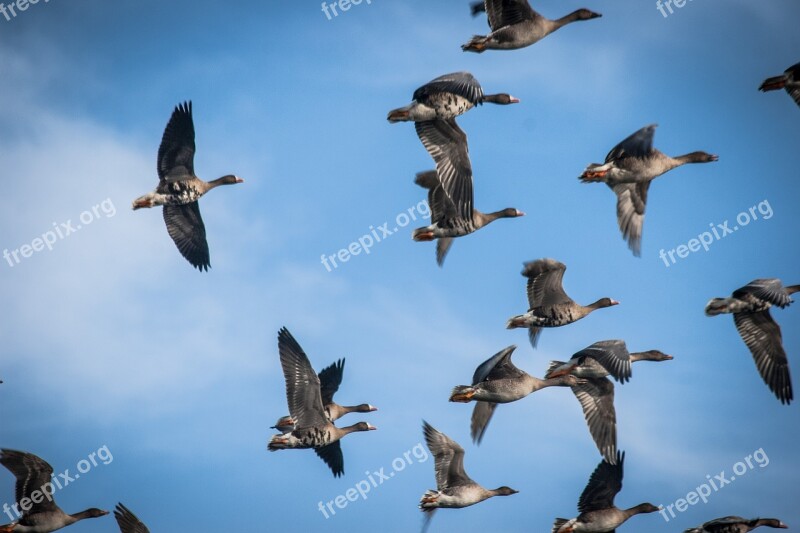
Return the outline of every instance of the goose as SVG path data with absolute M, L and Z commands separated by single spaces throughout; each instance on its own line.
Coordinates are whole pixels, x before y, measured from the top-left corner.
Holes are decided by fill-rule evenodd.
M 783 75 L 769 78 L 764 81 L 759 88 L 762 92 L 784 89 L 800 107 L 800 62 L 787 69 Z
M 307 356 L 293 336 L 285 327 L 279 331 L 278 340 L 280 359 L 285 379 L 287 400 L 291 418 L 295 423 L 295 428 L 290 432 L 274 435 L 268 444 L 268 451 L 276 451 L 286 449 L 314 449 L 316 454 L 328 465 L 335 478 L 344 474 L 344 462 L 339 440 L 350 433 L 378 429 L 363 421 L 347 427 L 338 428 L 328 419 L 323 405 L 319 378 L 313 370 Z
M 149 529 L 127 508 L 122 503 L 118 503 L 114 511 L 114 516 L 118 524 L 121 533 L 149 533 Z
M 361 404 L 354 406 L 342 406 L 333 401 L 333 397 L 338 390 L 342 380 L 345 359 L 341 359 L 322 370 L 317 374 L 320 381 L 321 396 L 327 419 L 332 423 L 347 414 L 355 412 L 372 412 L 378 409 L 370 404 Z M 295 426 L 294 422 L 289 414 L 280 418 L 272 428 L 287 433 L 292 431 Z
M 615 465 L 604 459 L 597 467 L 591 476 L 588 483 L 580 497 L 578 504 L 579 516 L 571 519 L 556 518 L 551 533 L 612 533 L 622 524 L 634 515 L 657 512 L 661 509 L 650 503 L 643 503 L 629 509 L 619 509 L 614 504 L 614 499 L 622 488 L 624 452 L 617 452 Z
M 527 313 L 510 318 L 507 323 L 507 329 L 520 328 L 528 328 L 530 341 L 535 348 L 542 328 L 559 327 L 572 323 L 583 318 L 595 310 L 620 304 L 611 298 L 602 298 L 587 306 L 578 305 L 563 291 L 562 280 L 566 268 L 564 264 L 553 259 L 544 258 L 524 264 L 522 275 L 528 278 L 527 285 L 527 294 L 530 308 Z
M 0 533 L 50 533 L 88 518 L 97 518 L 107 515 L 109 511 L 93 508 L 74 514 L 66 514 L 57 506 L 53 498 L 54 488 L 51 481 L 53 469 L 46 461 L 31 453 L 3 448 L 0 452 L 0 463 L 10 471 L 16 479 L 15 497 L 16 501 L 14 508 L 18 513 L 22 509 L 22 514 L 18 521 L 0 526 Z
M 426 491 L 421 498 L 419 508 L 426 514 L 422 532 L 426 530 L 436 510 L 440 508 L 464 508 L 481 502 L 495 496 L 509 496 L 519 492 L 506 486 L 491 490 L 486 489 L 474 481 L 466 474 L 463 463 L 465 450 L 457 443 L 439 431 L 423 420 L 423 431 L 427 445 L 434 457 L 437 489 Z
M 404 107 L 390 111 L 387 118 L 390 123 L 409 121 L 417 122 L 422 121 L 452 119 L 483 103 L 491 103 L 501 105 L 517 104 L 520 100 L 506 93 L 485 95 L 479 82 L 471 73 L 462 71 L 448 74 L 439 77 L 418 88 L 414 93 L 412 103 Z
M 517 346 L 511 345 L 494 355 L 477 367 L 474 373 L 471 386 L 456 386 L 452 391 L 449 401 L 466 403 L 476 401 L 471 420 L 471 435 L 474 443 L 480 444 L 493 414 L 498 404 L 517 401 L 541 389 L 553 386 L 570 386 L 580 383 L 576 377 L 569 375 L 543 380 L 532 376 L 516 367 L 510 359 Z
M 657 124 L 651 124 L 639 130 L 622 141 L 609 152 L 603 164 L 591 163 L 579 178 L 583 183 L 604 182 L 613 190 L 617 198 L 617 219 L 620 230 L 630 249 L 636 257 L 641 257 L 641 238 L 648 193 L 651 181 L 676 167 L 691 163 L 706 163 L 718 161 L 718 156 L 701 151 L 694 152 L 673 158 L 653 148 L 653 140 Z
M 544 17 L 532 9 L 528 0 L 486 0 L 483 10 L 473 6 L 473 15 L 486 10 L 491 33 L 485 36 L 476 35 L 467 43 L 462 46 L 462 50 L 472 52 L 481 53 L 488 49 L 509 50 L 523 48 L 531 45 L 564 26 L 573 22 L 593 19 L 603 16 L 587 9 L 579 9 L 559 19 L 551 20 Z
M 436 240 L 436 256 L 437 264 L 441 267 L 450 248 L 454 238 L 470 234 L 499 219 L 520 217 L 526 214 L 515 208 L 507 208 L 491 213 L 483 213 L 474 208 L 469 218 L 464 218 L 462 210 L 456 209 L 456 203 L 447 198 L 436 170 L 424 172 L 418 173 L 415 179 L 416 184 L 428 190 L 428 203 L 431 213 L 431 224 L 414 230 L 412 236 L 415 241 L 420 242 Z M 457 146 L 463 148 L 464 152 L 463 156 L 466 166 L 461 170 L 469 173 L 471 182 L 471 167 L 466 151 L 466 144 Z M 470 204 L 474 204 L 474 198 L 470 197 L 462 200 Z M 471 185 L 466 192 L 471 195 L 472 191 Z
M 157 159 L 159 182 L 156 190 L 133 200 L 133 210 L 163 206 L 163 216 L 169 234 L 183 257 L 194 267 L 201 271 L 207 271 L 210 266 L 210 258 L 205 228 L 200 212 L 198 200 L 209 191 L 219 186 L 243 183 L 242 179 L 234 175 L 227 175 L 209 182 L 202 181 L 194 173 L 195 135 L 192 113 L 192 101 L 177 105 L 164 131 Z
M 778 519 L 770 518 L 764 519 L 760 518 L 752 519 L 747 519 L 736 516 L 723 517 L 705 523 L 701 526 L 685 530 L 684 533 L 747 533 L 759 527 L 765 526 L 773 528 L 788 529 L 788 526 Z
M 769 388 L 783 404 L 790 404 L 793 398 L 793 394 L 788 359 L 783 347 L 780 327 L 773 319 L 769 310 L 773 305 L 784 309 L 792 303 L 791 295 L 800 291 L 800 285 L 784 287 L 780 279 L 774 278 L 754 280 L 733 292 L 730 298 L 715 298 L 709 301 L 705 309 L 706 316 L 715 316 L 721 314 L 733 314 L 734 322 L 739 333 L 754 358 L 757 368 L 762 378 Z
M 545 377 L 550 379 L 565 375 L 573 375 L 579 378 L 601 378 L 611 375 L 616 381 L 624 383 L 631 378 L 631 364 L 638 361 L 652 361 L 659 362 L 673 359 L 673 357 L 657 350 L 630 353 L 624 341 L 620 340 L 607 340 L 597 342 L 573 355 L 569 362 L 551 361 Z

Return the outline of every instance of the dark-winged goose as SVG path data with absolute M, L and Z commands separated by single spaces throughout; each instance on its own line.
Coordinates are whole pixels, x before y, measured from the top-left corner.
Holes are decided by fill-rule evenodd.
M 486 489 L 471 479 L 466 473 L 464 467 L 464 451 L 462 447 L 446 435 L 440 432 L 423 420 L 423 430 L 427 445 L 434 457 L 437 489 L 426 491 L 420 501 L 419 507 L 426 514 L 423 528 L 424 532 L 437 508 L 464 508 L 481 502 L 494 496 L 508 496 L 519 492 L 506 486 L 491 490 Z
M 342 406 L 333 401 L 333 397 L 337 391 L 342 382 L 345 360 L 341 359 L 336 362 L 328 366 L 318 373 L 318 377 L 320 381 L 321 397 L 326 415 L 329 421 L 333 422 L 347 414 L 355 412 L 369 412 L 376 411 L 377 408 L 369 404 L 361 404 L 353 406 Z M 293 430 L 295 425 L 290 415 L 287 415 L 280 418 L 272 428 L 287 433 Z
M 486 0 L 483 9 L 479 9 L 477 5 L 472 5 L 473 15 L 486 10 L 491 33 L 485 36 L 476 35 L 467 43 L 462 46 L 462 50 L 480 53 L 490 49 L 505 50 L 524 48 L 535 43 L 569 23 L 601 17 L 601 15 L 586 9 L 579 9 L 559 19 L 551 20 L 544 17 L 532 9 L 528 0 Z
M 442 120 L 452 119 L 483 103 L 492 103 L 502 105 L 518 103 L 518 99 L 506 93 L 485 95 L 480 84 L 470 72 L 456 72 L 441 76 L 416 89 L 413 95 L 412 103 L 404 107 L 390 111 L 387 118 L 390 122 Z
M 450 144 L 443 138 L 437 139 L 444 142 L 442 151 L 448 153 L 443 157 L 455 157 L 461 160 L 457 170 L 463 174 L 457 179 L 470 181 L 469 186 L 459 189 L 465 196 L 451 200 L 445 193 L 437 171 L 428 171 L 417 174 L 415 183 L 428 190 L 428 202 L 431 213 L 431 224 L 414 230 L 412 238 L 416 241 L 426 241 L 437 240 L 436 255 L 438 265 L 442 266 L 454 238 L 470 234 L 498 219 L 524 216 L 523 212 L 515 208 L 507 208 L 491 213 L 483 213 L 473 207 L 469 216 L 459 207 L 465 204 L 473 205 L 471 166 L 467 152 L 465 135 L 462 143 Z M 437 130 L 441 132 L 449 128 L 441 128 Z
M 474 442 L 480 444 L 489 423 L 498 403 L 508 403 L 516 401 L 544 388 L 554 386 L 573 386 L 579 383 L 578 379 L 570 375 L 544 380 L 532 376 L 516 367 L 510 359 L 517 346 L 512 345 L 502 350 L 478 366 L 474 373 L 471 386 L 456 386 L 451 393 L 450 402 L 465 402 L 476 401 L 471 420 L 471 435 Z
M 149 529 L 127 508 L 122 503 L 118 503 L 114 511 L 114 516 L 118 524 L 121 533 L 149 533 Z
M 649 187 L 652 180 L 677 167 L 690 163 L 705 163 L 719 161 L 717 156 L 701 151 L 694 152 L 673 158 L 652 147 L 656 125 L 652 124 L 641 129 L 622 141 L 609 152 L 603 164 L 591 163 L 579 178 L 585 183 L 604 182 L 613 190 L 617 198 L 617 220 L 621 232 L 635 256 L 641 256 L 641 245 L 642 231 Z
M 352 432 L 373 430 L 377 429 L 364 421 L 347 427 L 338 428 L 328 419 L 323 404 L 319 378 L 313 369 L 304 351 L 286 328 L 282 328 L 279 332 L 278 340 L 280 359 L 285 379 L 287 401 L 291 418 L 295 423 L 295 429 L 289 432 L 272 436 L 268 446 L 269 451 L 276 451 L 286 449 L 314 449 L 317 455 L 329 466 L 335 477 L 343 476 L 344 470 L 343 457 L 339 440 Z
M 72 515 L 64 513 L 56 504 L 52 495 L 54 489 L 52 484 L 53 468 L 45 461 L 34 454 L 3 448 L 0 452 L 0 463 L 10 471 L 16 479 L 15 493 L 16 509 L 21 510 L 22 514 L 18 521 L 0 526 L 0 533 L 49 533 L 71 525 L 83 519 L 106 516 L 108 512 L 94 507 Z
M 737 330 L 752 354 L 759 372 L 770 389 L 783 404 L 790 404 L 793 398 L 793 393 L 788 360 L 782 344 L 782 337 L 780 327 L 773 319 L 769 310 L 773 305 L 784 308 L 792 303 L 791 295 L 800 291 L 800 285 L 784 287 L 778 278 L 757 279 L 737 290 L 728 298 L 713 298 L 705 308 L 706 315 L 732 314 Z
M 736 516 L 729 516 L 727 517 L 719 518 L 705 523 L 701 526 L 685 530 L 684 533 L 747 533 L 759 527 L 763 526 L 782 529 L 788 529 L 788 526 L 778 519 L 772 518 L 764 518 L 747 519 Z
M 787 93 L 791 96 L 796 103 L 800 106 L 800 62 L 786 69 L 784 74 L 766 79 L 759 88 L 763 92 L 785 89 Z
M 616 305 L 620 303 L 610 298 L 602 298 L 587 306 L 580 305 L 573 301 L 564 291 L 562 284 L 563 275 L 566 269 L 565 265 L 553 259 L 544 259 L 524 263 L 522 275 L 528 278 L 527 285 L 527 294 L 530 308 L 527 313 L 510 318 L 507 323 L 507 329 L 520 328 L 529 328 L 530 343 L 535 347 L 542 328 L 560 327 L 574 322 L 583 318 L 595 310 Z
M 624 341 L 620 340 L 607 340 L 597 342 L 573 355 L 569 362 L 552 361 L 545 377 L 550 378 L 558 377 L 562 375 L 571 374 L 579 378 L 601 378 L 610 375 L 623 384 L 631 378 L 631 363 L 638 361 L 654 361 L 659 362 L 673 359 L 673 357 L 658 350 L 652 350 L 630 353 Z
M 614 500 L 622 487 L 624 456 L 624 452 L 618 452 L 615 465 L 604 460 L 600 463 L 592 474 L 587 485 L 580 497 L 578 504 L 579 517 L 570 519 L 557 518 L 552 529 L 552 533 L 612 533 L 622 524 L 634 515 L 655 512 L 660 509 L 651 503 L 643 503 L 629 509 L 620 509 L 614 505 Z
M 201 181 L 194 173 L 195 133 L 192 115 L 192 102 L 179 104 L 173 112 L 164 132 L 158 154 L 158 169 L 159 183 L 155 191 L 138 198 L 133 202 L 133 209 L 148 208 L 163 206 L 163 216 L 170 236 L 185 259 L 200 271 L 207 271 L 210 266 L 210 257 L 205 228 L 200 212 L 198 200 L 210 190 L 218 186 L 240 183 L 244 181 L 234 175 L 227 175 L 210 182 Z

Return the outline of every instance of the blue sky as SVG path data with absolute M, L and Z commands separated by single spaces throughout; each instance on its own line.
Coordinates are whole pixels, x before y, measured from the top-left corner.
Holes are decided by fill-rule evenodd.
M 61 472 L 106 445 L 114 457 L 57 494 L 58 503 L 69 512 L 123 502 L 155 531 L 264 531 L 289 528 L 310 531 L 413 531 L 420 525 L 419 496 L 435 485 L 432 461 L 416 462 L 327 520 L 317 508 L 421 443 L 423 418 L 465 446 L 467 473 L 487 487 L 510 485 L 520 494 L 436 515 L 431 531 L 548 531 L 555 516 L 573 517 L 578 496 L 599 460 L 576 400 L 568 390 L 551 389 L 499 408 L 480 448 L 469 442 L 470 406 L 446 402 L 452 386 L 468 383 L 477 364 L 507 345 L 517 344 L 516 365 L 540 377 L 551 359 L 563 359 L 597 340 L 622 338 L 633 351 L 657 348 L 676 357 L 669 363 L 636 366 L 632 381 L 616 390 L 619 447 L 627 452 L 624 487 L 616 504 L 669 504 L 760 448 L 770 459 L 668 523 L 657 514 L 639 518 L 619 531 L 674 532 L 723 515 L 776 516 L 800 528 L 796 474 L 800 466 L 798 405 L 782 406 L 763 384 L 729 317 L 705 318 L 704 304 L 762 276 L 798 283 L 796 151 L 800 110 L 785 93 L 758 93 L 759 83 L 800 60 L 796 1 L 694 0 L 665 19 L 652 1 L 536 2 L 534 8 L 553 18 L 585 5 L 604 18 L 570 26 L 525 50 L 471 55 L 458 46 L 487 27 L 469 16 L 467 1 L 372 0 L 328 21 L 317 2 L 116 2 L 51 0 L 0 23 L 0 174 L 4 185 L 0 248 L 13 250 L 89 210 L 91 223 L 12 267 L 0 262 L 0 286 L 4 299 L 0 446 L 35 452 Z M 514 107 L 481 107 L 458 120 L 469 137 L 477 208 L 487 211 L 513 206 L 528 213 L 456 241 L 443 270 L 435 265 L 433 245 L 410 240 L 415 222 L 329 273 L 320 262 L 424 199 L 412 176 L 433 166 L 410 124 L 388 125 L 385 112 L 408 102 L 415 88 L 440 74 L 470 70 L 489 92 L 509 92 L 523 101 Z M 290 328 L 317 368 L 348 358 L 339 403 L 371 402 L 381 410 L 341 422 L 369 421 L 380 430 L 344 439 L 345 477 L 335 480 L 311 451 L 266 452 L 271 424 L 287 410 L 275 338 L 281 325 Z M 234 172 L 246 181 L 202 199 L 213 270 L 199 275 L 177 254 L 157 211 L 130 211 L 130 202 L 156 185 L 155 153 L 173 105 L 193 99 L 197 142 L 196 171 L 206 180 Z M 650 122 L 659 124 L 655 146 L 672 155 L 703 149 L 721 156 L 718 163 L 681 168 L 657 180 L 650 189 L 641 260 L 633 257 L 617 232 L 613 194 L 604 185 L 581 185 L 576 177 L 621 139 Z M 551 256 L 567 264 L 564 287 L 581 304 L 609 295 L 623 303 L 562 329 L 544 331 L 534 352 L 523 330 L 504 330 L 505 319 L 526 310 L 522 261 Z M 765 201 L 774 212 L 669 267 L 657 256 Z M 800 314 L 792 307 L 775 311 L 799 388 Z M 109 517 L 72 526 L 75 531 L 110 531 L 116 528 Z M 0 503 L 13 501 L 13 477 L 0 471 Z

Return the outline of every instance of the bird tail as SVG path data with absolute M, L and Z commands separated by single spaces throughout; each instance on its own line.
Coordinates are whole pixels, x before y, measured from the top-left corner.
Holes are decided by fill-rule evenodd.
M 608 171 L 604 164 L 593 163 L 588 165 L 584 172 L 579 177 L 582 183 L 592 183 L 600 181 L 605 181 L 604 179 Z
M 763 82 L 759 89 L 759 90 L 764 92 L 777 90 L 785 88 L 787 81 L 786 75 L 783 75 L 775 77 L 769 78 Z
M 431 241 L 435 240 L 435 237 L 433 231 L 430 226 L 427 226 L 418 228 L 413 231 L 412 236 L 413 240 L 418 242 Z
M 528 327 L 525 319 L 525 315 L 517 315 L 507 320 L 506 329 L 523 328 Z
M 471 386 L 457 386 L 453 388 L 449 401 L 452 402 L 469 403 L 476 392 L 475 388 Z
M 274 435 L 270 440 L 268 444 L 268 451 L 276 451 L 289 448 L 288 444 L 288 440 L 285 435 L 281 434 L 282 435 Z
M 471 40 L 462 46 L 462 50 L 472 52 L 481 53 L 485 51 L 489 40 L 488 36 L 475 35 Z
M 561 518 L 556 518 L 551 533 L 559 533 L 562 527 L 563 526 L 569 522 L 569 520 Z

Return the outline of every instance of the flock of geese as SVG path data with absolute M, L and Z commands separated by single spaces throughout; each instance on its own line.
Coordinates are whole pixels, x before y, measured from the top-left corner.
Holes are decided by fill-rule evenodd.
M 571 519 L 556 518 L 551 533 L 612 533 L 632 516 L 660 510 L 648 502 L 624 510 L 615 506 L 614 499 L 622 487 L 624 453 L 617 449 L 613 379 L 621 384 L 630 380 L 634 361 L 669 361 L 673 357 L 657 350 L 630 353 L 623 340 L 605 340 L 578 351 L 568 362 L 552 361 L 542 380 L 516 367 L 511 360 L 515 345 L 505 348 L 476 367 L 471 384 L 453 387 L 450 402 L 476 403 L 471 418 L 471 439 L 479 445 L 498 404 L 514 402 L 546 387 L 570 387 L 581 406 L 591 436 L 602 458 L 578 501 L 578 516 Z M 389 122 L 413 122 L 420 141 L 435 163 L 435 169 L 417 174 L 415 183 L 427 190 L 432 224 L 413 231 L 414 241 L 436 241 L 436 260 L 441 267 L 454 239 L 468 235 L 498 219 L 524 216 L 515 207 L 485 214 L 474 207 L 473 178 L 466 137 L 455 118 L 483 103 L 510 105 L 520 101 L 507 93 L 485 95 L 478 81 L 466 71 L 438 77 L 415 91 L 411 104 L 388 113 Z M 268 443 L 268 450 L 313 449 L 337 478 L 345 473 L 340 440 L 347 434 L 377 429 L 366 421 L 339 428 L 333 423 L 347 414 L 376 411 L 369 403 L 345 407 L 332 401 L 343 379 L 344 358 L 316 373 L 303 349 L 285 327 L 278 332 L 278 351 L 284 376 L 289 415 L 280 417 L 273 428 L 279 431 Z M 200 272 L 210 268 L 209 247 L 197 200 L 217 186 L 243 183 L 233 174 L 206 183 L 194 174 L 195 135 L 191 101 L 176 106 L 164 132 L 157 159 L 158 187 L 133 201 L 133 210 L 162 206 L 167 230 L 182 256 Z M 683 164 L 717 162 L 717 156 L 700 150 L 672 158 L 652 147 L 656 125 L 648 125 L 620 142 L 607 155 L 603 164 L 589 164 L 579 178 L 584 183 L 604 182 L 616 193 L 618 226 L 634 255 L 640 256 L 643 221 L 649 186 L 654 179 Z M 784 287 L 779 279 L 756 279 L 733 293 L 731 297 L 711 299 L 705 310 L 707 315 L 732 314 L 737 329 L 753 356 L 763 379 L 782 404 L 793 400 L 792 385 L 779 327 L 770 314 L 770 307 L 787 308 L 800 285 Z M 25 510 L 18 521 L 0 527 L 0 533 L 49 533 L 83 520 L 110 514 L 94 507 L 75 514 L 65 514 L 46 491 L 54 470 L 46 461 L 30 453 L 2 448 L 0 462 L 16 479 L 15 502 Z M 521 274 L 527 279 L 528 312 L 508 319 L 507 328 L 527 328 L 534 348 L 542 329 L 566 326 L 599 309 L 619 304 L 607 296 L 585 306 L 575 303 L 561 285 L 566 266 L 551 258 L 526 263 Z M 533 11 L 527 0 L 488 0 L 471 4 L 473 15 L 486 11 L 491 33 L 474 37 L 461 47 L 466 51 L 509 50 L 529 46 L 569 23 L 601 17 L 585 8 L 553 21 Z M 471 479 L 464 470 L 464 448 L 424 421 L 422 433 L 435 460 L 436 488 L 424 492 L 418 507 L 425 513 L 424 531 L 437 508 L 464 508 L 495 496 L 515 495 L 518 491 L 504 486 L 489 491 Z M 713 520 L 684 533 L 744 533 L 761 526 L 787 528 L 780 520 L 730 516 Z M 762 82 L 761 91 L 785 89 L 800 106 L 800 63 Z M 148 533 L 148 528 L 120 502 L 113 512 L 122 533 Z

